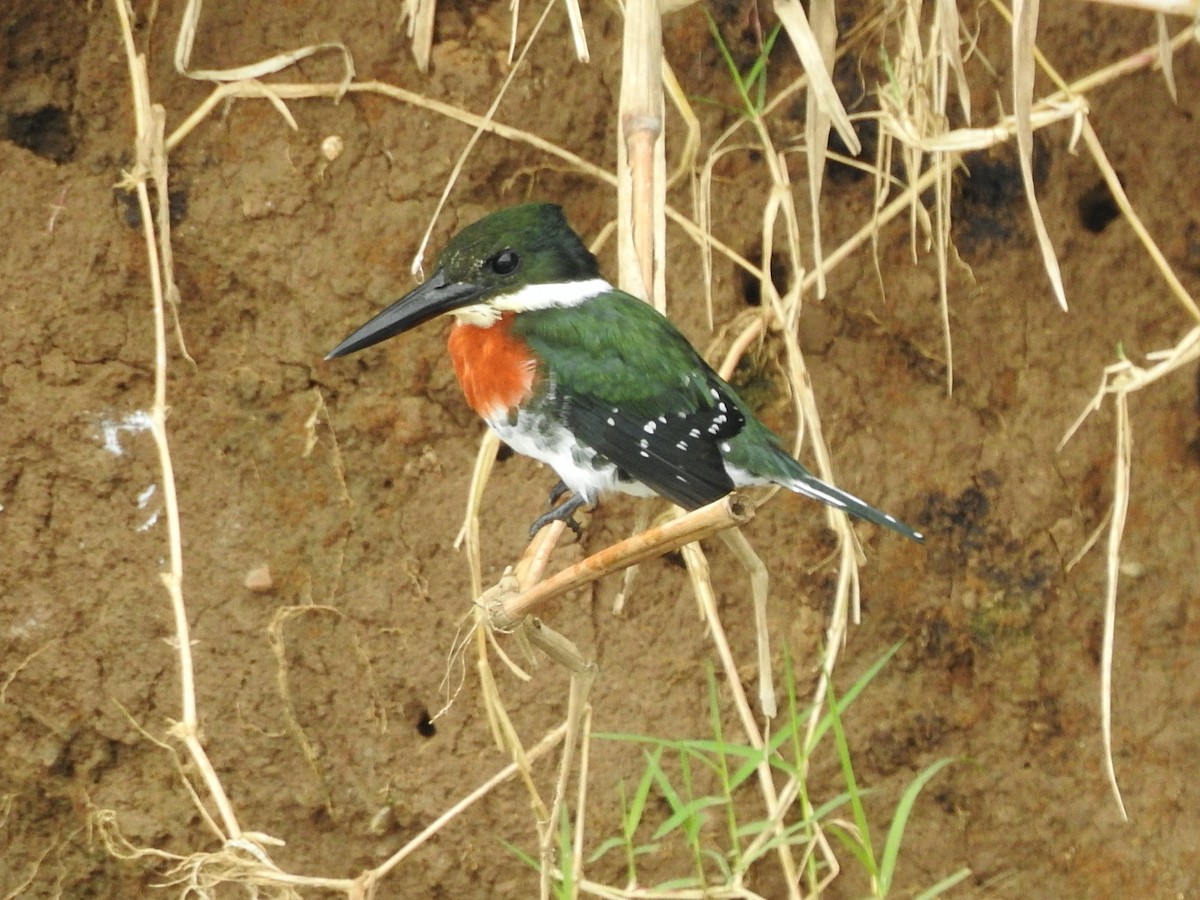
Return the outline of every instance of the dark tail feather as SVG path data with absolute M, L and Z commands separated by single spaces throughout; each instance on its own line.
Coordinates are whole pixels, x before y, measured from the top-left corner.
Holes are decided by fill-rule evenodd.
M 840 489 L 827 484 L 806 473 L 804 475 L 784 482 L 784 486 L 795 492 L 819 501 L 837 509 L 843 510 L 851 515 L 890 529 L 917 542 L 924 542 L 924 535 L 892 516 L 868 504 L 859 498 Z

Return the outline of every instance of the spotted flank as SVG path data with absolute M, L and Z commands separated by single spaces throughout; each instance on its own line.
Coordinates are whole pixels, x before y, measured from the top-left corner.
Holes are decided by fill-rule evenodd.
M 489 420 L 488 424 L 498 437 L 515 451 L 535 459 L 551 467 L 570 490 L 592 504 L 602 494 L 614 491 L 644 497 L 655 497 L 655 491 L 620 471 L 615 463 L 600 456 L 595 449 L 585 444 L 558 422 L 540 413 L 529 410 L 519 410 L 512 415 Z

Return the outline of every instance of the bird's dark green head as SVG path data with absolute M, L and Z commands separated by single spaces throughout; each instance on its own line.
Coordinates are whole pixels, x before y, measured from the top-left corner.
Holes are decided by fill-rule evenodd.
M 354 352 L 406 331 L 442 314 L 452 313 L 464 321 L 487 327 L 504 313 L 575 305 L 612 287 L 600 278 L 596 260 L 569 225 L 560 206 L 536 202 L 496 211 L 456 233 L 441 253 L 431 278 L 366 323 L 330 352 L 328 359 Z
M 533 203 L 508 208 L 491 214 L 461 230 L 447 245 L 438 258 L 437 268 L 451 282 L 474 284 L 487 289 L 486 294 L 510 293 L 526 285 L 558 283 L 590 279 L 598 276 L 597 261 L 569 225 L 560 206 L 547 203 Z

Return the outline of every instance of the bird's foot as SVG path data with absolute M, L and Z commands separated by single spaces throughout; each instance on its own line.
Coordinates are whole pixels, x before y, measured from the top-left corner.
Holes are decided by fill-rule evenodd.
M 576 537 L 582 537 L 582 530 L 580 525 L 573 516 L 576 511 L 587 504 L 586 498 L 579 495 L 573 495 L 570 499 L 560 505 L 554 506 L 535 520 L 529 531 L 531 539 L 544 527 L 556 521 L 562 521 L 575 533 Z M 557 500 L 569 489 L 560 481 L 550 493 L 551 505 Z
M 550 507 L 553 507 L 563 495 L 569 491 L 570 489 L 563 480 L 560 480 L 550 489 L 548 502 Z

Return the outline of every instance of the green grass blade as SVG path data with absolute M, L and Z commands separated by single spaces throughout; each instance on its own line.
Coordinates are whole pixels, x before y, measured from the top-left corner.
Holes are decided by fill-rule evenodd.
M 963 868 L 948 876 L 915 896 L 913 900 L 930 900 L 939 896 L 969 877 L 972 873 L 969 868 Z
M 882 894 L 886 894 L 891 886 L 902 840 L 907 821 L 917 798 L 923 788 L 943 769 L 951 763 L 957 761 L 955 758 L 944 758 L 927 767 L 905 790 L 895 811 L 887 836 L 879 868 L 879 881 Z

